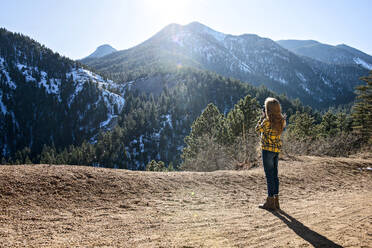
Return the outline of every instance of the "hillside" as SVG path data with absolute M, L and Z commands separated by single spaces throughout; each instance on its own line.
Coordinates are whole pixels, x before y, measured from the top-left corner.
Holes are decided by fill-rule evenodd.
M 357 65 L 368 70 L 372 70 L 372 56 L 371 56 L 356 49 L 343 44 L 335 46 L 330 45 L 311 40 L 280 40 L 276 42 L 283 47 L 293 52 L 298 55 L 302 56 L 306 56 L 325 63 L 341 65 Z
M 328 64 L 315 59 L 308 59 L 284 48 L 269 38 L 264 38 L 254 34 L 232 35 L 219 32 L 197 22 L 186 25 L 170 24 L 145 41 L 129 49 L 115 52 L 100 58 L 83 59 L 82 62 L 113 79 L 119 82 L 132 81 L 142 75 L 160 68 L 191 67 L 211 71 L 226 77 L 233 77 L 256 86 L 264 85 L 278 94 L 284 93 L 291 98 L 298 98 L 306 105 L 310 105 L 319 109 L 335 105 L 349 103 L 354 100 L 354 87 L 359 84 L 358 78 L 368 74 L 368 70 L 355 64 Z
M 219 171 L 207 173 L 184 172 L 158 173 L 71 166 L 32 165 L 0 166 L 0 226 L 1 247 L 314 247 L 370 247 L 372 243 L 372 171 L 366 168 L 372 167 L 371 157 L 361 158 L 347 158 L 307 157 L 303 156 L 292 160 L 280 160 L 280 168 L 282 213 L 273 213 L 258 209 L 257 205 L 264 199 L 266 188 L 262 166 L 245 171 Z
M 124 100 L 122 87 L 85 68 L 80 64 L 56 53 L 30 38 L 21 34 L 13 33 L 1 28 L 0 33 L 0 152 L 0 158 L 7 158 L 24 149 L 31 159 L 42 151 L 44 145 L 53 145 L 58 148 L 62 149 L 72 144 L 79 145 L 85 140 L 94 137 L 99 131 L 107 129 L 123 108 Z

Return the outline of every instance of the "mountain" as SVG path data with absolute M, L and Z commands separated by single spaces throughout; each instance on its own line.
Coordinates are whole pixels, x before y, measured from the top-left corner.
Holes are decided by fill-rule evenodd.
M 278 96 L 263 87 L 257 88 L 232 78 L 226 78 L 212 72 L 189 67 L 154 68 L 145 70 L 138 76 L 130 81 L 116 83 L 87 69 L 80 63 L 61 56 L 26 36 L 0 29 L 0 160 L 4 163 L 26 163 L 31 161 L 35 163 L 65 163 L 131 169 L 144 169 L 148 162 L 154 159 L 163 161 L 167 164 L 179 164 L 181 152 L 185 145 L 184 139 L 189 133 L 192 124 L 209 103 L 214 103 L 223 114 L 227 115 L 237 102 L 248 94 L 255 98 L 262 104 L 267 95 L 279 98 L 284 111 L 289 114 L 305 110 L 299 102 L 292 103 L 284 96 Z
M 371 56 L 356 49 L 343 44 L 335 46 L 330 45 L 311 40 L 280 40 L 276 42 L 283 47 L 293 52 L 298 55 L 302 56 L 306 56 L 325 63 L 351 66 L 358 65 L 368 70 L 372 70 L 372 56 Z
M 273 77 L 274 68 L 285 68 L 276 72 L 286 76 L 284 69 L 295 66 L 300 74 L 296 74 L 296 78 L 301 78 L 302 86 L 310 85 L 309 77 L 314 74 L 331 80 L 328 87 L 332 88 L 335 82 L 342 88 L 335 95 L 343 96 L 343 89 L 351 86 L 345 83 L 362 69 L 357 66 L 345 66 L 323 63 L 307 57 L 300 57 L 283 48 L 273 41 L 253 35 L 231 36 L 219 33 L 198 23 L 182 26 L 174 24 L 167 27 L 145 42 L 131 49 L 112 53 L 101 58 L 90 59 L 95 70 L 102 74 L 97 74 L 80 63 L 61 56 L 28 37 L 1 29 L 0 36 L 0 135 L 0 147 L 2 157 L 13 163 L 25 163 L 30 160 L 35 163 L 65 163 L 129 169 L 143 169 L 153 159 L 176 165 L 180 164 L 182 150 L 185 146 L 184 138 L 189 135 L 192 124 L 210 102 L 217 107 L 221 114 L 226 116 L 236 105 L 239 100 L 248 95 L 255 97 L 261 105 L 267 96 L 277 97 L 288 116 L 298 111 L 312 113 L 311 108 L 302 106 L 299 100 L 291 102 L 286 96 L 276 94 L 264 87 L 256 87 L 236 79 L 243 76 L 261 78 L 273 83 L 272 87 L 296 93 L 296 85 L 287 79 Z M 225 77 L 213 71 L 224 71 L 236 77 Z M 309 94 L 308 101 L 316 99 Z M 329 97 L 325 93 L 319 97 Z M 320 116 L 314 115 L 319 122 Z M 116 81 L 107 80 L 106 76 Z M 253 115 L 246 118 L 257 118 Z M 348 100 L 344 94 L 344 102 Z M 255 50 L 258 46 L 262 50 Z M 169 34 L 173 34 L 169 40 Z
M 52 145 L 60 149 L 72 144 L 79 145 L 82 141 L 93 138 L 101 130 L 107 129 L 114 124 L 117 115 L 124 106 L 123 87 L 84 68 L 81 64 L 61 56 L 33 40 L 20 34 L 12 33 L 2 28 L 0 34 L 0 156 L 8 157 L 25 148 L 30 150 L 33 155 L 40 153 L 44 145 Z
M 359 77 L 368 74 L 368 70 L 354 64 L 341 65 L 337 64 L 329 64 L 310 58 L 298 55 L 284 48 L 269 38 L 262 38 L 253 34 L 246 34 L 235 36 L 218 32 L 198 22 L 194 22 L 187 25 L 170 24 L 146 41 L 130 49 L 115 52 L 100 58 L 95 58 L 88 60 L 82 60 L 82 62 L 100 72 L 120 82 L 129 81 L 142 75 L 149 71 L 155 71 L 160 68 L 181 67 L 192 67 L 212 71 L 227 77 L 233 77 L 256 86 L 263 85 L 278 93 L 283 93 L 292 98 L 299 98 L 303 103 L 318 108 L 326 108 L 332 105 L 344 104 L 354 100 L 354 87 L 359 84 Z
M 105 44 L 96 48 L 96 50 L 91 54 L 85 58 L 83 59 L 98 58 L 99 58 L 109 54 L 117 51 L 116 49 L 111 46 L 107 44 Z

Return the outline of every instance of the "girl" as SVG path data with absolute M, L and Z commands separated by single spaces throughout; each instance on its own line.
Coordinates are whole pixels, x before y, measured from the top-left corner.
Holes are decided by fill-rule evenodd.
M 262 154 L 263 164 L 267 182 L 268 196 L 265 203 L 260 205 L 259 207 L 269 210 L 278 210 L 280 209 L 278 193 L 279 193 L 278 164 L 279 153 L 282 145 L 281 137 L 280 137 L 286 124 L 285 117 L 281 113 L 281 107 L 279 102 L 277 99 L 269 97 L 265 100 L 264 109 L 261 117 L 256 127 L 256 131 L 260 133 L 261 137 Z

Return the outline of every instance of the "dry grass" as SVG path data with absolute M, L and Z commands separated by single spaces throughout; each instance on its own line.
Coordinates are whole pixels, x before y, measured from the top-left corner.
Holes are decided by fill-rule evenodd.
M 362 144 L 363 144 L 362 139 L 360 136 L 350 133 L 346 134 L 341 134 L 337 136 L 333 137 L 321 138 L 314 139 L 310 138 L 300 140 L 289 137 L 286 135 L 283 136 L 283 152 L 287 155 L 299 155 L 297 154 L 305 155 L 322 156 L 345 157 L 359 152 L 363 149 Z
M 200 149 L 195 158 L 187 158 L 181 166 L 181 169 L 187 171 L 192 171 L 207 172 L 221 170 L 248 169 L 256 165 L 260 155 L 257 151 L 259 141 L 256 134 L 249 133 L 246 138 L 237 138 L 232 145 L 222 145 L 215 142 L 213 138 L 204 135 L 200 140 L 201 142 Z
M 0 167 L 0 247 L 312 247 L 372 247 L 372 171 L 365 169 L 372 166 L 371 159 L 353 158 L 308 157 L 304 156 L 293 160 L 280 161 L 281 197 L 283 213 L 274 214 L 257 208 L 257 204 L 264 199 L 266 188 L 264 175 L 262 167 L 241 171 L 191 172 L 144 172 L 72 166 L 24 165 Z

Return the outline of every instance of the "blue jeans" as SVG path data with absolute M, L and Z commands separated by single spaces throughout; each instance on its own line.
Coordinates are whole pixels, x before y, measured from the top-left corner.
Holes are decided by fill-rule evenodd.
M 265 150 L 262 150 L 262 154 L 263 164 L 267 182 L 268 196 L 272 197 L 273 196 L 278 194 L 279 193 L 279 189 L 278 168 L 278 163 L 279 153 L 269 151 Z

